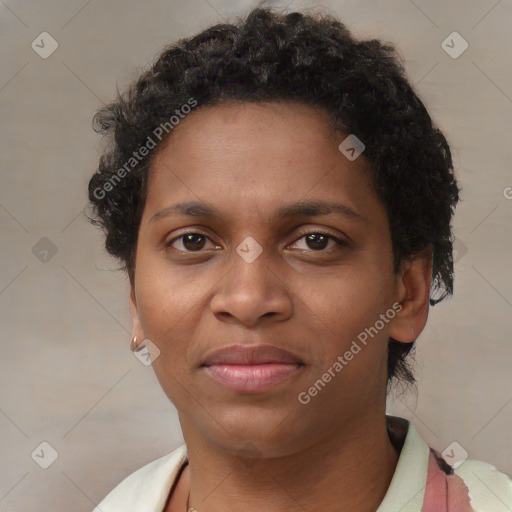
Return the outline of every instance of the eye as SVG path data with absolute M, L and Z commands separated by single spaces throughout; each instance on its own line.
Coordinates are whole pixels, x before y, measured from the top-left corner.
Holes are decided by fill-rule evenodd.
M 306 249 L 311 249 L 315 252 L 326 252 L 335 247 L 344 247 L 349 244 L 343 240 L 328 233 L 318 231 L 305 232 L 304 234 L 294 242 L 294 245 L 304 238 L 307 246 Z M 190 231 L 182 233 L 180 236 L 175 237 L 165 244 L 165 247 L 172 247 L 177 250 L 184 252 L 199 252 L 204 248 L 206 239 L 211 241 L 207 234 L 197 231 Z M 326 251 L 326 243 L 333 240 L 333 245 Z M 182 247 L 173 247 L 178 240 Z M 217 244 L 214 248 L 220 248 Z
M 177 241 L 181 241 L 182 248 L 174 247 L 176 249 L 185 252 L 197 252 L 204 248 L 205 240 L 209 240 L 211 241 L 207 235 L 197 231 L 190 231 L 181 234 L 181 235 L 174 238 L 165 244 L 165 247 L 171 247 Z M 219 248 L 219 245 L 214 247 Z
M 293 243 L 295 244 L 303 238 L 307 246 L 306 249 L 310 248 L 311 249 L 316 252 L 329 252 L 329 249 L 336 248 L 337 245 L 338 248 L 347 246 L 349 244 L 343 240 L 328 233 L 323 232 L 319 231 L 312 231 L 304 234 Z M 333 241 L 334 245 L 333 245 L 326 251 L 326 244 L 329 240 Z

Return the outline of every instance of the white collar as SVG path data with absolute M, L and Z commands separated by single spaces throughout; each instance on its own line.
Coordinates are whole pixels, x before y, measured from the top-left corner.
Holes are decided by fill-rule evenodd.
M 162 512 L 167 500 L 172 486 L 182 466 L 187 459 L 187 452 L 186 445 L 182 445 L 172 452 L 144 466 L 127 477 L 106 496 L 93 512 L 127 512 L 131 511 L 144 512 Z
M 429 447 L 424 441 L 411 423 L 409 423 L 408 429 L 395 471 L 387 492 L 377 511 L 378 512 L 420 512 L 423 504 L 426 484 L 427 480 L 428 462 L 430 451 Z

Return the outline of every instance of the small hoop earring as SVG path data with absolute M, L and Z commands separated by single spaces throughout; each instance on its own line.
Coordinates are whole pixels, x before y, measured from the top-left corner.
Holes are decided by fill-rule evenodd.
M 135 351 L 137 347 L 137 343 L 136 342 L 137 338 L 135 335 L 132 340 L 130 344 L 130 349 L 133 353 Z

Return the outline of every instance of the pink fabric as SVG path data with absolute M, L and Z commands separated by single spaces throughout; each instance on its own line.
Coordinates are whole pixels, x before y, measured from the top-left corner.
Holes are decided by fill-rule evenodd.
M 470 505 L 470 501 L 468 489 L 461 478 L 454 474 L 447 475 L 438 462 L 432 449 L 429 458 L 426 486 L 424 500 L 421 512 L 474 512 Z

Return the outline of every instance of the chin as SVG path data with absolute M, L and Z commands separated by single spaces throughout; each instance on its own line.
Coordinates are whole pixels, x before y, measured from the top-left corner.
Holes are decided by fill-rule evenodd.
M 235 455 L 244 455 L 255 458 L 269 458 L 286 456 L 299 451 L 314 440 L 314 430 L 305 430 L 305 423 L 287 412 L 270 412 L 266 414 L 255 410 L 252 414 L 245 411 L 238 412 L 231 410 L 224 415 L 215 414 L 210 426 L 213 430 L 205 435 L 219 448 Z

